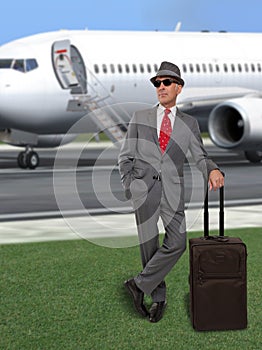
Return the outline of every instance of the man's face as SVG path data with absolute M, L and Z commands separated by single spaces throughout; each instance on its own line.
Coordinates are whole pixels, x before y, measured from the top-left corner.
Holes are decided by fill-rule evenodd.
M 166 108 L 170 108 L 176 105 L 176 100 L 179 93 L 180 95 L 181 89 L 182 91 L 182 86 L 176 83 L 172 83 L 171 85 L 167 86 L 165 86 L 162 82 L 160 86 L 161 87 L 156 88 L 158 99 L 161 104 Z M 172 81 L 172 77 L 159 77 L 155 80 L 160 81 L 162 81 L 166 79 L 171 79 Z

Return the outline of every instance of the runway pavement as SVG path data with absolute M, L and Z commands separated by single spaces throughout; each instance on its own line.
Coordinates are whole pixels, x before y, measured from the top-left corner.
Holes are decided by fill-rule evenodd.
M 132 246 L 137 244 L 137 238 L 135 222 L 133 213 L 124 214 L 102 215 L 98 215 L 90 216 L 87 211 L 86 215 L 81 212 L 81 216 L 70 216 L 63 218 L 53 218 L 50 215 L 49 218 L 33 220 L 28 220 L 24 217 L 20 219 L 17 213 L 15 220 L 11 219 L 5 222 L 0 222 L 0 244 L 39 242 L 50 241 L 80 239 L 84 239 L 104 246 L 115 247 L 119 247 Z M 262 218 L 261 214 L 262 210 L 261 200 L 259 200 L 257 205 L 251 204 L 246 205 L 244 200 L 236 205 L 231 204 L 225 208 L 225 229 L 245 227 L 262 227 Z M 192 209 L 186 210 L 187 222 L 187 227 L 188 231 L 201 231 L 203 227 L 202 219 L 203 215 L 203 209 Z M 210 208 L 210 229 L 217 229 L 218 225 L 218 210 L 214 208 Z M 231 163 L 231 159 L 235 159 L 235 155 L 227 154 L 227 162 Z M 79 147 L 79 145 L 71 144 L 68 148 Z M 251 172 L 252 168 L 249 168 L 249 176 L 252 182 Z M 5 149 L 9 151 L 14 150 L 6 145 Z M 7 166 L 13 161 L 6 159 Z M 221 151 L 219 150 L 218 158 L 223 157 L 223 151 L 221 156 L 220 155 Z M 108 145 L 100 144 L 99 147 L 107 147 Z M 210 142 L 204 142 L 209 146 Z M 160 226 L 160 232 L 164 229 Z M 243 178 L 247 175 L 242 174 Z M 98 146 L 94 144 L 94 148 Z

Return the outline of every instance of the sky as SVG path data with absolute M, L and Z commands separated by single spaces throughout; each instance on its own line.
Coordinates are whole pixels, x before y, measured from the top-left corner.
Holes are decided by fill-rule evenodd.
M 0 9 L 0 45 L 18 38 L 38 33 L 63 29 L 115 30 L 155 31 L 173 31 L 176 27 L 177 23 L 181 21 L 181 31 L 198 31 L 205 30 L 216 31 L 225 30 L 231 32 L 262 32 L 262 22 L 261 18 L 262 8 L 262 0 L 153 0 L 64 0 L 44 0 L 40 1 L 32 0 L 13 0 L 11 1 L 2 1 Z

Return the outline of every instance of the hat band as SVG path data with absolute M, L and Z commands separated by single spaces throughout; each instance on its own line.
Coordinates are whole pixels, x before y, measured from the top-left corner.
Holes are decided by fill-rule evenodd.
M 161 70 L 157 72 L 156 76 L 169 76 L 176 77 L 180 79 L 182 78 L 179 76 L 179 75 L 172 71 L 168 70 Z

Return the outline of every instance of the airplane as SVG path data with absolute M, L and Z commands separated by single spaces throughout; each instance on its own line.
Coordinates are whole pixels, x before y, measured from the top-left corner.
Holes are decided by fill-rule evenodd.
M 40 147 L 56 147 L 72 141 L 78 133 L 96 133 L 103 130 L 112 141 L 118 143 L 123 139 L 130 118 L 139 105 L 153 105 L 157 103 L 156 91 L 149 81 L 162 61 L 172 61 L 180 67 L 182 76 L 186 83 L 177 101 L 180 109 L 198 118 L 201 131 L 208 131 L 211 139 L 216 146 L 226 149 L 244 151 L 246 157 L 249 161 L 259 163 L 262 159 L 262 33 L 194 32 L 164 32 L 65 30 L 52 32 L 42 33 L 15 40 L 0 47 L 0 141 L 25 148 L 17 157 L 19 167 L 34 169 L 39 165 L 39 155 L 34 149 Z M 77 131 L 74 127 L 84 116 L 85 122 Z

